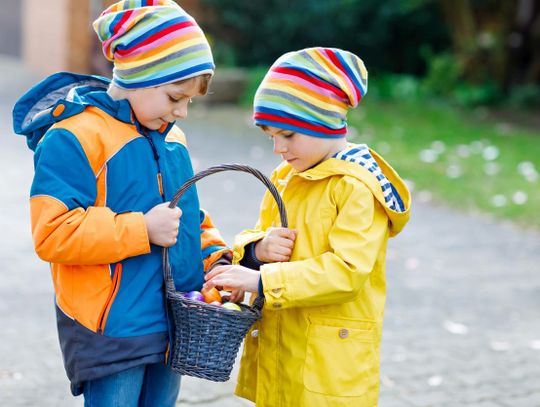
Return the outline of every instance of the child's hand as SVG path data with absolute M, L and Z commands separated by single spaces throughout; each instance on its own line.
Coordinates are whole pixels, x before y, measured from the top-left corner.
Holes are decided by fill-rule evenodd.
M 204 286 L 207 290 L 217 286 L 221 286 L 226 290 L 232 290 L 231 299 L 234 297 L 236 301 L 241 291 L 247 291 L 257 293 L 259 284 L 260 275 L 260 271 L 251 269 L 238 265 L 226 265 L 215 267 L 205 275 L 206 282 Z
M 245 296 L 245 292 L 244 290 L 236 289 L 231 289 L 227 287 L 231 292 L 231 294 L 229 295 L 223 295 L 222 297 L 222 301 L 224 302 L 228 301 L 236 303 L 239 303 L 243 301 Z
M 179 221 L 182 214 L 181 208 L 176 207 L 172 208 L 168 208 L 169 202 L 164 202 L 166 203 L 159 204 L 150 209 L 144 216 L 145 221 L 150 242 L 156 245 L 166 247 L 170 247 L 176 243 L 179 230 Z
M 255 254 L 258 260 L 265 263 L 276 262 L 284 262 L 289 261 L 297 234 L 296 230 L 285 228 L 269 228 L 266 236 L 255 245 Z

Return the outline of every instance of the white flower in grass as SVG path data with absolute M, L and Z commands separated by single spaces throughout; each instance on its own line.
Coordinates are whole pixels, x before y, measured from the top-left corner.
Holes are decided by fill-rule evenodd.
M 479 154 L 483 151 L 484 145 L 484 143 L 483 142 L 479 140 L 474 140 L 470 145 L 471 152 L 475 154 Z
M 539 176 L 538 172 L 535 167 L 533 163 L 529 161 L 523 161 L 518 164 L 517 169 L 520 174 L 528 181 L 531 182 L 535 182 L 538 180 Z
M 458 178 L 462 176 L 463 172 L 462 168 L 458 165 L 454 164 L 450 165 L 449 165 L 446 171 L 446 176 L 449 178 L 454 179 Z
M 512 196 L 512 201 L 517 205 L 522 205 L 526 203 L 528 199 L 528 196 L 526 192 L 520 190 L 515 192 L 514 193 Z
M 431 145 L 431 149 L 435 151 L 438 154 L 440 154 L 444 152 L 446 148 L 445 143 L 439 140 L 434 140 Z
M 435 150 L 429 149 L 425 149 L 421 151 L 420 152 L 420 160 L 423 162 L 428 163 L 432 163 L 436 162 L 438 158 L 438 154 Z
M 508 201 L 506 197 L 505 196 L 501 194 L 496 194 L 498 195 L 494 195 L 491 199 L 490 202 L 493 207 L 497 207 L 497 208 L 506 206 Z
M 484 148 L 482 154 L 483 158 L 487 161 L 492 161 L 499 157 L 499 153 L 500 155 L 499 149 L 495 146 L 491 145 Z
M 456 152 L 458 156 L 462 158 L 466 158 L 470 156 L 471 154 L 471 148 L 467 145 L 463 144 L 459 144 L 456 148 Z
M 536 172 L 536 169 L 533 163 L 529 161 L 523 161 L 518 164 L 517 169 L 520 174 L 525 176 L 526 175 L 533 172 Z
M 532 173 L 530 174 L 529 174 L 524 178 L 528 179 L 526 180 L 532 183 L 538 181 L 539 177 L 538 173 Z
M 492 176 L 498 174 L 500 171 L 500 166 L 498 163 L 494 162 L 486 162 L 483 168 L 485 174 L 488 175 Z

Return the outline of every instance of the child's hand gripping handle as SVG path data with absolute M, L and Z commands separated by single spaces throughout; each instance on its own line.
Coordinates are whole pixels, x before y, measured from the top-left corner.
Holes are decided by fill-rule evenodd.
M 278 207 L 282 227 L 287 229 L 288 225 L 287 215 L 284 204 L 276 188 L 266 176 L 258 170 L 246 165 L 238 164 L 224 164 L 211 167 L 196 174 L 181 186 L 170 201 L 169 207 L 174 208 L 186 190 L 199 180 L 212 174 L 225 171 L 238 171 L 250 173 L 261 181 L 268 189 L 274 198 Z M 164 276 L 167 292 L 176 293 L 174 282 L 172 278 L 171 269 L 169 261 L 168 248 L 163 248 L 163 264 Z M 255 306 L 260 306 L 262 299 L 255 299 Z

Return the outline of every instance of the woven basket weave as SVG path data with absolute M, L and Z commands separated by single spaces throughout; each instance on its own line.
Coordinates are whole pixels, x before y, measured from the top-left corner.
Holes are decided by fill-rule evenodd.
M 170 363 L 173 370 L 181 374 L 219 382 L 228 381 L 241 344 L 244 337 L 251 327 L 261 316 L 263 298 L 257 298 L 251 307 L 243 304 L 239 304 L 243 312 L 231 310 L 184 297 L 180 292 L 176 291 L 171 272 L 168 249 L 163 248 L 163 267 L 168 307 L 174 326 L 173 337 L 171 341 L 171 354 Z M 278 192 L 270 180 L 259 171 L 249 166 L 237 164 L 224 164 L 208 168 L 200 172 L 184 183 L 172 199 L 169 206 L 173 208 L 187 189 L 197 181 L 209 175 L 224 171 L 238 171 L 250 173 L 260 180 L 270 191 L 277 203 L 283 227 L 287 227 L 287 218 L 284 205 Z

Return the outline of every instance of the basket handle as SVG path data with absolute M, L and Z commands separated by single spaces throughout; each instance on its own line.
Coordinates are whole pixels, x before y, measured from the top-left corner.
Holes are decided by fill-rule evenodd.
M 238 171 L 250 173 L 261 181 L 268 189 L 274 198 L 277 204 L 279 212 L 282 227 L 288 227 L 287 215 L 283 201 L 277 190 L 270 180 L 260 171 L 249 166 L 241 164 L 223 164 L 210 167 L 196 174 L 182 185 L 174 195 L 169 205 L 170 208 L 174 208 L 186 190 L 196 182 L 201 179 L 212 174 L 225 171 Z M 163 248 L 162 254 L 163 262 L 163 269 L 167 292 L 175 293 L 176 291 L 169 261 L 169 252 L 168 248 Z

